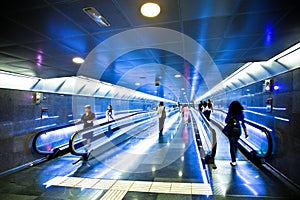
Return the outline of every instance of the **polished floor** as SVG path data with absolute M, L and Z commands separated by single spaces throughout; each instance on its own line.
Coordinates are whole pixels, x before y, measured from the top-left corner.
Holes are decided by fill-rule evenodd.
M 164 199 L 180 200 L 191 199 L 247 199 L 251 198 L 262 199 L 291 199 L 296 197 L 296 193 L 273 176 L 259 169 L 242 155 L 238 153 L 238 166 L 233 169 L 229 164 L 229 146 L 227 140 L 216 127 L 218 138 L 218 147 L 216 161 L 217 169 L 203 168 L 194 140 L 193 124 L 184 125 L 179 114 L 174 114 L 166 123 L 163 137 L 157 135 L 157 125 L 150 127 L 145 131 L 129 140 L 100 155 L 91 155 L 91 159 L 83 165 L 80 161 L 77 165 L 71 164 L 79 158 L 69 154 L 16 173 L 0 177 L 0 199 L 103 199 L 119 200 L 124 199 L 141 199 L 145 200 Z

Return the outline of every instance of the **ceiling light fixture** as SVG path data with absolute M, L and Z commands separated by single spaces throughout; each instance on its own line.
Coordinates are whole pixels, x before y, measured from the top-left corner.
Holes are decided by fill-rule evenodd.
M 72 60 L 73 62 L 77 64 L 81 64 L 84 63 L 84 59 L 80 57 L 74 57 Z
M 186 89 L 182 88 L 180 89 L 183 91 Z
M 110 23 L 108 21 L 102 14 L 93 7 L 86 7 L 88 8 L 83 8 L 83 11 L 92 19 L 98 24 L 101 26 L 103 26 L 110 27 Z
M 135 83 L 136 86 L 140 86 L 140 83 L 138 82 Z
M 182 77 L 181 76 L 180 74 L 177 74 L 173 77 L 178 78 Z
M 155 3 L 146 3 L 142 5 L 140 9 L 141 14 L 146 17 L 152 18 L 158 16 L 161 11 L 161 9 L 159 5 Z

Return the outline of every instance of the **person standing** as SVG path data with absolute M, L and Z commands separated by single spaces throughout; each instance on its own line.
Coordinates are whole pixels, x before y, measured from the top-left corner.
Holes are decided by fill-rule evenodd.
M 210 120 L 210 114 L 211 110 L 209 109 L 208 104 L 205 100 L 203 103 L 203 110 L 202 111 L 205 117 L 209 122 Z
M 108 107 L 106 111 L 106 114 L 107 122 L 113 121 L 114 119 L 114 112 L 112 106 L 113 105 L 108 105 Z M 111 127 L 111 124 L 109 124 L 108 127 L 108 133 L 107 135 L 108 137 L 112 135 L 113 133 L 113 131 Z
M 189 108 L 187 104 L 186 103 L 183 107 L 183 117 L 185 125 L 187 125 L 189 121 Z
M 165 107 L 163 102 L 160 102 L 158 107 L 157 108 L 157 113 L 159 120 L 159 134 L 160 136 L 163 135 L 164 121 L 165 123 L 166 116 L 166 112 Z
M 77 124 L 82 122 L 84 123 L 83 127 L 84 129 L 92 127 L 94 125 L 93 123 L 96 119 L 95 115 L 92 111 L 91 113 L 91 107 L 90 105 L 86 105 L 85 108 L 85 112 L 78 121 L 74 122 L 74 124 Z M 93 136 L 93 131 L 91 131 L 84 134 L 83 137 L 84 138 L 86 139 L 86 143 L 87 147 L 91 146 L 91 140 Z
M 203 108 L 203 101 L 200 101 L 199 105 L 198 106 L 198 111 L 201 112 L 202 112 Z
M 208 109 L 207 116 L 208 121 L 210 121 L 210 117 L 212 112 L 213 112 L 213 103 L 211 99 L 208 99 L 207 106 Z
M 112 106 L 113 105 L 108 105 L 108 107 L 106 111 L 106 117 L 108 122 L 111 121 L 115 120 L 114 119 L 114 112 Z
M 235 167 L 237 163 L 236 162 L 236 156 L 238 145 L 238 141 L 241 135 L 242 131 L 241 132 L 241 127 L 243 128 L 245 135 L 246 139 L 248 135 L 245 124 L 243 110 L 243 106 L 237 101 L 233 101 L 229 106 L 229 108 L 228 113 L 226 117 L 225 122 L 227 124 L 228 130 L 228 136 L 230 145 L 230 149 L 231 161 L 230 163 L 232 167 Z

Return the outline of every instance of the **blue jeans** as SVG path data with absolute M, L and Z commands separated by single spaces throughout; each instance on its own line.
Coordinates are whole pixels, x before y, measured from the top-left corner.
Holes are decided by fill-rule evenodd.
M 232 162 L 236 162 L 236 155 L 238 147 L 238 141 L 241 135 L 241 129 L 239 128 L 234 128 L 230 133 L 228 137 L 229 137 L 230 149 L 230 153 Z

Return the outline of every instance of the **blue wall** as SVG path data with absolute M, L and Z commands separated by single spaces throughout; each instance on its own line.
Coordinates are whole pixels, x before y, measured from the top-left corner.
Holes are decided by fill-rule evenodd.
M 221 95 L 213 97 L 215 106 L 226 110 L 228 106 L 233 100 L 239 100 L 244 105 L 246 118 L 266 126 L 272 129 L 272 135 L 274 142 L 274 148 L 272 157 L 266 161 L 278 170 L 299 185 L 300 185 L 300 174 L 297 170 L 300 165 L 299 154 L 300 156 L 300 68 L 274 77 L 273 76 L 274 84 L 280 88 L 277 91 L 269 92 L 264 91 L 264 82 L 259 82 L 237 90 L 229 92 L 225 95 Z M 274 107 L 273 112 L 269 113 L 266 109 L 266 100 L 269 98 L 273 98 L 273 103 Z

